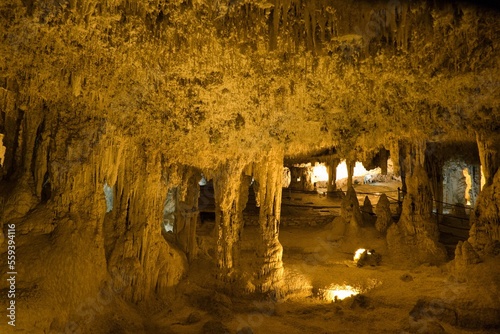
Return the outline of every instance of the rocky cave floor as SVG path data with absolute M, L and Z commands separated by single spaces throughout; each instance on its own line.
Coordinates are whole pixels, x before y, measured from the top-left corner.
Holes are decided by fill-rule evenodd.
M 385 240 L 373 226 L 365 227 L 361 237 L 332 241 L 332 224 L 316 224 L 314 220 L 324 221 L 325 207 L 337 207 L 341 200 L 313 194 L 285 193 L 283 197 L 283 221 L 295 217 L 312 217 L 310 226 L 281 226 L 280 231 L 280 240 L 283 246 L 283 260 L 285 268 L 285 296 L 278 300 L 272 296 L 244 297 L 229 297 L 232 293 L 225 294 L 206 287 L 217 285 L 213 280 L 213 264 L 208 260 L 211 249 L 201 250 L 199 260 L 192 264 L 188 277 L 181 285 L 177 291 L 168 311 L 157 312 L 152 318 L 154 324 L 149 329 L 150 333 L 394 333 L 498 333 L 498 329 L 483 328 L 481 323 L 486 317 L 498 315 L 498 310 L 490 309 L 498 297 L 499 263 L 498 258 L 494 261 L 480 264 L 466 277 L 455 277 L 451 262 L 440 266 L 421 265 L 415 268 L 403 268 L 386 254 Z M 242 237 L 241 252 L 241 269 L 249 268 L 254 257 L 255 246 L 252 240 L 257 240 L 259 231 L 257 226 L 246 226 Z M 324 291 L 332 284 L 349 285 L 360 289 L 362 294 L 334 302 L 325 297 Z M 375 249 L 383 257 L 380 265 L 358 267 L 353 261 L 353 254 L 357 248 Z M 386 192 L 396 196 L 398 182 L 388 184 L 356 186 L 361 204 L 364 197 L 361 192 Z M 214 221 L 206 219 L 198 232 L 202 245 L 205 239 L 210 239 Z M 456 304 L 468 304 L 467 310 L 456 310 Z M 305 207 L 287 205 L 295 202 L 307 203 Z
M 205 218 L 198 229 L 198 258 L 191 264 L 187 276 L 164 300 L 144 305 L 133 305 L 116 298 L 105 307 L 90 305 L 90 316 L 71 319 L 78 324 L 78 333 L 208 333 L 212 334 L 223 333 L 405 333 L 498 333 L 498 328 L 487 328 L 484 324 L 497 323 L 500 280 L 500 256 L 474 266 L 464 275 L 457 274 L 452 261 L 440 266 L 423 265 L 413 268 L 403 267 L 388 255 L 385 238 L 370 224 L 362 228 L 362 232 L 358 237 L 338 238 L 333 232 L 332 219 L 339 213 L 340 199 L 311 193 L 285 192 L 283 193 L 282 222 L 279 239 L 283 247 L 284 278 L 283 297 L 245 293 L 255 257 L 255 245 L 259 232 L 258 226 L 249 224 L 243 229 L 239 270 L 244 273 L 230 291 L 215 279 L 213 219 Z M 353 253 L 359 248 L 373 249 L 383 257 L 378 266 L 366 265 L 360 268 L 353 262 Z M 333 284 L 351 286 L 362 290 L 360 294 L 343 300 L 333 301 L 327 297 L 326 289 Z M 397 182 L 374 185 L 356 185 L 360 205 L 364 199 L 363 192 L 386 192 L 397 199 Z M 17 328 L 21 333 L 39 333 L 35 328 Z M 47 305 L 47 309 L 39 312 L 57 312 L 57 305 Z M 245 214 L 250 220 L 257 210 L 249 209 Z M 372 205 L 376 204 L 376 195 L 372 195 Z M 37 298 L 32 294 L 21 299 Z M 18 316 L 22 318 L 22 309 Z M 239 291 L 233 289 L 238 285 Z

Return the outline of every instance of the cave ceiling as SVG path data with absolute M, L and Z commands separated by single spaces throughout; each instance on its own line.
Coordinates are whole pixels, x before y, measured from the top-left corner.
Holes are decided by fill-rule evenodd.
M 500 132 L 500 56 L 500 14 L 496 8 L 458 2 L 409 1 L 247 0 L 218 1 L 186 0 L 169 1 L 153 0 L 73 0 L 67 1 L 5 0 L 0 3 L 0 100 L 2 104 L 1 132 L 7 128 L 7 113 L 28 114 L 45 121 L 47 131 L 65 131 L 68 138 L 85 141 L 97 140 L 105 134 L 127 137 L 143 147 L 146 152 L 161 152 L 165 161 L 195 166 L 204 169 L 211 168 L 228 159 L 257 162 L 260 153 L 281 146 L 288 157 L 334 148 L 340 156 L 355 151 L 362 154 L 397 140 L 474 141 L 478 132 L 485 134 Z

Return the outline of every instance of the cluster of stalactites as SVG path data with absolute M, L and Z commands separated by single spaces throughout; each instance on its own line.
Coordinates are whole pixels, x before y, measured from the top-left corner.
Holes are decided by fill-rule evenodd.
M 249 187 L 253 176 L 254 180 L 253 186 L 260 212 L 259 216 L 260 238 L 256 242 L 257 250 L 253 268 L 253 276 L 251 284 L 254 290 L 265 292 L 272 290 L 278 290 L 283 278 L 282 247 L 278 239 L 281 209 L 281 195 L 283 172 L 283 148 L 279 149 L 272 149 L 261 158 L 257 163 L 246 164 L 237 160 L 231 160 L 220 165 L 210 176 L 214 183 L 216 214 L 216 253 L 217 275 L 219 280 L 228 283 L 234 282 L 241 273 L 239 265 L 239 256 L 241 235 L 243 226 L 243 211 L 247 203 Z

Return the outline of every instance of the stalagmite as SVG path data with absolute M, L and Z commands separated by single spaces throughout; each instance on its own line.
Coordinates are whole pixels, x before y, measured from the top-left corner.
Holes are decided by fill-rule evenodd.
M 118 279 L 125 279 L 129 285 L 122 291 L 125 299 L 137 302 L 148 299 L 154 294 L 164 294 L 168 288 L 178 283 L 185 273 L 187 263 L 185 254 L 174 246 L 166 242 L 162 236 L 161 229 L 163 218 L 163 207 L 167 193 L 167 184 L 162 175 L 161 161 L 158 155 L 145 158 L 143 153 L 139 153 L 139 149 L 125 145 L 126 151 L 118 150 L 119 157 L 110 156 L 110 160 L 118 161 L 117 170 L 108 176 L 107 180 L 110 186 L 114 186 L 118 195 L 113 211 L 108 219 L 106 249 L 108 256 L 108 271 L 114 270 L 123 274 Z
M 401 216 L 399 222 L 391 226 L 387 232 L 387 242 L 391 253 L 403 263 L 440 263 L 446 260 L 446 253 L 444 247 L 438 243 L 439 232 L 436 219 L 432 217 L 432 195 L 429 184 L 428 176 L 423 167 L 424 161 L 424 152 L 425 148 L 424 143 L 409 144 L 405 149 L 405 155 L 402 155 L 405 168 L 409 173 L 406 179 L 407 188 L 407 192 L 403 202 L 403 206 Z
M 341 213 L 342 223 L 346 225 L 346 234 L 349 235 L 356 236 L 363 225 L 363 221 L 358 199 L 355 191 L 352 186 L 347 189 L 346 196 L 342 199 L 341 206 Z
M 499 10 L 468 1 L 442 5 L 438 1 L 264 0 L 195 1 L 189 0 L 0 0 L 0 262 L 2 286 L 0 332 L 41 333 L 192 333 L 199 332 L 326 333 L 339 328 L 348 333 L 408 332 L 429 331 L 495 330 L 500 327 L 499 283 L 500 271 L 500 115 Z M 399 223 L 393 224 L 389 199 L 382 194 L 375 209 L 377 233 L 369 224 L 373 211 L 367 197 L 361 214 L 357 193 L 370 188 L 370 200 L 380 192 L 389 194 L 402 187 Z M 356 268 L 352 259 L 357 249 L 367 256 L 385 255 L 383 268 Z M 340 158 L 348 161 L 347 195 L 336 189 L 336 167 Z M 361 186 L 352 176 L 358 159 L 371 171 Z M 442 264 L 446 254 L 438 240 L 455 253 L 455 261 L 437 268 L 421 264 Z M 451 214 L 463 217 L 438 221 L 435 214 L 450 218 L 444 199 L 461 204 Z M 443 189 L 443 180 L 449 181 L 446 161 L 456 161 L 456 177 Z M 327 191 L 339 196 L 323 196 L 325 177 L 317 162 L 328 165 Z M 16 304 L 17 326 L 5 322 L 11 304 Z M 340 297 L 335 290 L 343 290 L 352 300 L 326 306 Z M 281 211 L 282 185 L 290 187 Z M 199 182 L 202 171 L 206 182 L 201 200 Z M 468 202 L 474 206 L 467 231 Z M 275 296 L 286 296 L 291 303 L 278 303 Z M 387 147 L 395 168 L 391 176 Z M 388 176 L 375 176 L 375 166 Z M 479 195 L 481 173 L 486 183 Z M 412 268 L 402 275 L 399 266 Z M 291 170 L 283 175 L 284 161 Z
M 370 200 L 366 195 L 364 201 L 362 208 L 361 207 L 362 216 L 364 224 L 371 225 L 373 225 L 375 221 L 374 213 L 373 211 L 373 207 Z
M 380 233 L 385 234 L 388 228 L 392 223 L 392 215 L 390 207 L 390 203 L 388 199 L 386 194 L 382 194 L 380 197 L 375 209 L 376 218 L 375 227 Z

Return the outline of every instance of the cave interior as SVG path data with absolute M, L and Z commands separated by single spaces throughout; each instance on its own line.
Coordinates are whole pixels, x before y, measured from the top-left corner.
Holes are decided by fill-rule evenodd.
M 0 242 L 2 333 L 241 333 L 499 333 L 500 321 L 500 8 L 488 2 L 405 0 L 350 1 L 344 0 L 1 0 L 0 7 Z

